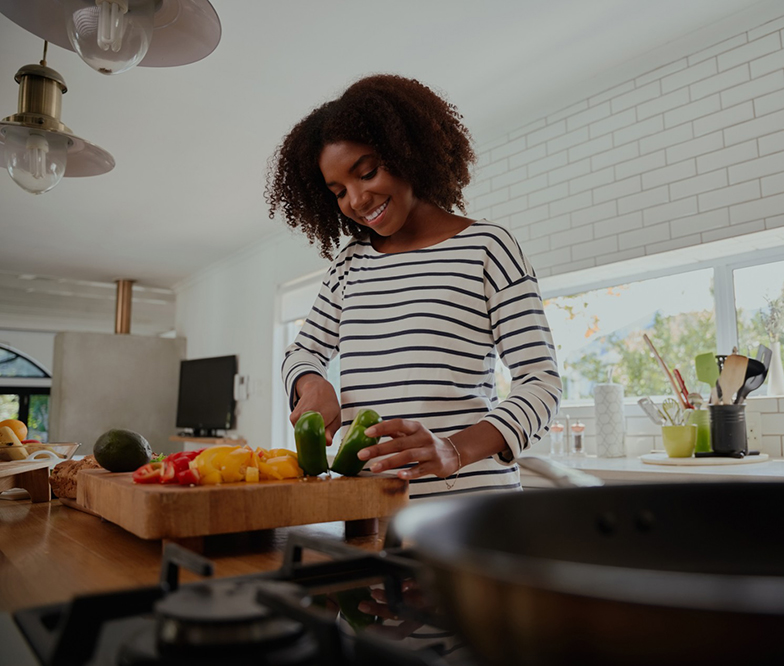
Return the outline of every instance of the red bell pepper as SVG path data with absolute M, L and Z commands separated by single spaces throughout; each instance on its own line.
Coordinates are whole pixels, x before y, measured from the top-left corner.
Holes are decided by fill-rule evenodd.
M 149 463 L 139 468 L 133 473 L 132 478 L 135 483 L 147 484 L 148 483 L 160 483 L 163 463 L 158 462 L 156 463 Z
M 200 481 L 198 470 L 189 468 L 184 470 L 177 473 L 177 482 L 181 485 L 198 485 Z

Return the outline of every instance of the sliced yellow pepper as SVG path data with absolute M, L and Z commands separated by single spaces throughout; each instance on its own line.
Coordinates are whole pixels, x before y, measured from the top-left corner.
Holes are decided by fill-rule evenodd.
M 293 457 L 286 455 L 272 458 L 265 461 L 261 462 L 259 469 L 260 473 L 265 475 L 270 478 L 281 480 L 284 479 L 301 477 L 304 474 Z
M 260 481 L 259 471 L 257 467 L 248 466 L 245 471 L 245 481 L 248 483 L 256 483 Z
M 219 471 L 216 470 L 202 476 L 200 476 L 200 485 L 217 485 L 222 483 L 222 477 Z
M 297 452 L 293 450 L 289 449 L 281 448 L 275 449 L 269 449 L 269 457 L 272 458 L 284 456 L 288 456 L 292 457 L 296 460 L 298 459 Z

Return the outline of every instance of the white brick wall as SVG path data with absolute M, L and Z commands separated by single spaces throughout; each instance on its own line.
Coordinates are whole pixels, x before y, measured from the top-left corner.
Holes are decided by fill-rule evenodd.
M 479 162 L 472 185 L 466 190 L 471 216 L 491 219 L 510 227 L 542 277 L 781 226 L 784 203 L 784 16 L 716 44 L 697 45 L 693 54 L 655 68 L 609 90 L 602 90 L 547 117 L 532 120 L 479 149 Z

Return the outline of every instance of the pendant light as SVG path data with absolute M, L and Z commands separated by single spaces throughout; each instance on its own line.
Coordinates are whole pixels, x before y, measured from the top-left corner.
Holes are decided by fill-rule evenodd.
M 67 90 L 63 77 L 56 71 L 46 66 L 47 45 L 45 42 L 43 58 L 38 65 L 33 64 L 24 66 L 16 73 L 15 79 L 19 85 L 18 112 L 0 121 L 0 162 L 19 186 L 35 195 L 49 191 L 59 183 L 63 176 L 90 176 L 105 173 L 114 168 L 115 164 L 113 157 L 101 148 L 72 134 L 71 130 L 60 121 L 62 96 Z
M 0 12 L 21 27 L 54 44 L 76 52 L 92 68 L 103 74 L 117 74 L 138 65 L 155 67 L 176 66 L 198 61 L 211 53 L 220 42 L 221 26 L 217 15 L 209 0 L 0 0 Z

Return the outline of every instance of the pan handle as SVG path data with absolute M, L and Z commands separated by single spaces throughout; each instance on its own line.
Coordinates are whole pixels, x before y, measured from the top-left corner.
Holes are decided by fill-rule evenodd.
M 564 488 L 575 487 L 592 487 L 605 485 L 602 480 L 594 476 L 543 457 L 530 455 L 517 458 L 518 465 L 539 475 L 553 482 L 556 487 Z

